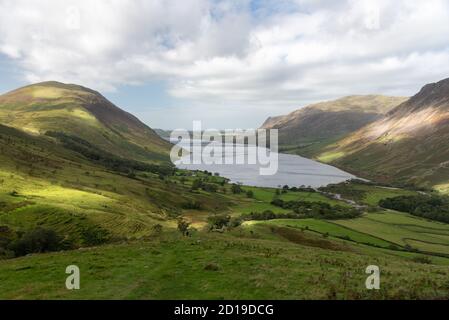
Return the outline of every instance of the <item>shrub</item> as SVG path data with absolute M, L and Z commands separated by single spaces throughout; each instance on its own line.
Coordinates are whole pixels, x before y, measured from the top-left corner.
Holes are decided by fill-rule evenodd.
M 340 206 L 339 205 L 333 206 L 327 203 L 323 202 L 292 201 L 284 201 L 280 199 L 276 198 L 271 202 L 272 205 L 280 207 L 284 209 L 292 210 L 294 213 L 317 219 L 348 219 L 356 217 L 360 215 L 361 211 L 357 209 Z
M 218 264 L 214 263 L 208 263 L 204 268 L 204 270 L 209 271 L 219 271 L 220 267 Z
M 188 236 L 189 234 L 189 229 L 190 223 L 185 220 L 186 219 L 180 218 L 179 217 L 177 227 L 179 231 L 180 231 L 183 236 Z
M 195 179 L 192 184 L 191 188 L 192 190 L 196 190 L 200 189 L 203 185 L 203 183 L 201 179 Z
M 191 210 L 201 210 L 203 206 L 201 202 L 194 200 L 190 200 L 182 205 L 183 210 L 184 209 Z
M 384 199 L 379 202 L 379 205 L 384 208 L 405 212 L 409 213 L 413 215 L 442 222 L 449 223 L 449 197 L 445 196 L 434 195 L 430 196 L 426 195 L 417 195 L 413 196 L 402 196 Z
M 412 258 L 412 262 L 413 261 L 417 263 L 427 264 L 431 264 L 432 262 L 432 261 L 429 257 L 425 256 L 415 256 L 417 257 Z
M 135 179 L 136 178 L 136 174 L 135 173 L 131 171 L 131 173 L 130 171 L 127 175 L 127 177 L 131 179 Z
M 228 215 L 211 215 L 213 216 L 208 217 L 208 219 L 210 230 L 219 229 L 223 229 L 223 228 L 228 226 L 231 220 L 231 217 Z
M 89 246 L 95 246 L 103 244 L 109 241 L 109 232 L 97 226 L 91 226 L 84 228 L 81 233 L 82 241 L 83 239 L 83 244 Z
M 35 229 L 24 233 L 20 238 L 13 241 L 9 244 L 8 249 L 14 252 L 16 256 L 22 256 L 31 253 L 38 253 L 55 251 L 63 249 L 64 245 L 61 237 L 57 235 L 55 231 L 48 229 L 40 228 Z
M 331 184 L 325 187 L 321 187 L 318 189 L 322 192 L 334 194 L 340 194 L 343 198 L 348 199 L 355 201 L 360 201 L 364 199 L 366 195 L 366 191 L 358 189 L 353 185 L 349 183 L 345 182 L 338 184 Z
M 260 221 L 267 220 L 271 220 L 279 218 L 282 218 L 282 215 L 278 215 L 274 214 L 271 210 L 266 210 L 262 212 L 251 212 L 251 213 L 246 215 L 242 215 L 242 219 L 249 220 L 262 220 Z
M 204 191 L 214 193 L 218 191 L 218 186 L 216 184 L 206 183 L 208 184 L 203 184 L 202 188 Z
M 104 166 L 109 169 L 127 174 L 131 171 L 145 171 L 164 176 L 173 175 L 176 169 L 171 165 L 162 165 L 150 164 L 134 160 L 122 158 L 114 155 L 93 145 L 89 142 L 78 137 L 65 134 L 64 132 L 47 131 L 45 135 L 58 139 L 64 146 L 66 148 L 76 152 L 88 159 Z M 87 176 L 90 173 L 86 172 Z
M 157 224 L 153 226 L 152 229 L 155 234 L 161 234 L 163 229 L 163 226 L 161 224 Z
M 232 193 L 235 194 L 239 194 L 243 192 L 243 190 L 240 185 L 236 184 L 232 184 L 231 189 Z
M 234 228 L 239 227 L 242 223 L 242 218 L 231 218 L 230 223 L 229 221 L 229 226 L 230 228 Z
M 14 197 L 18 197 L 19 195 L 20 194 L 16 191 L 14 190 L 10 192 L 9 195 Z

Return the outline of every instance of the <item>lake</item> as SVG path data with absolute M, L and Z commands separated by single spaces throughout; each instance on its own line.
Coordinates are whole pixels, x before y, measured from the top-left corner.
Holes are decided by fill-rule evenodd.
M 182 169 L 208 171 L 214 173 L 218 173 L 223 177 L 229 178 L 234 183 L 239 183 L 250 186 L 267 187 L 276 187 L 287 185 L 291 187 L 296 186 L 310 186 L 315 188 L 333 183 L 339 183 L 356 177 L 335 167 L 296 155 L 278 153 L 278 169 L 276 174 L 272 175 L 260 175 L 259 170 L 261 165 L 239 164 L 180 164 L 179 161 L 175 163 L 178 168 Z M 251 148 L 261 148 L 253 146 Z M 265 152 L 268 149 L 263 148 Z

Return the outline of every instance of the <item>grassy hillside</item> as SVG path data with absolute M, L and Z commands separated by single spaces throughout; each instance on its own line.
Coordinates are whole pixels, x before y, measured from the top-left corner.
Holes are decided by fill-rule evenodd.
M 340 138 L 359 129 L 367 124 L 382 118 L 386 113 L 404 101 L 406 98 L 370 95 L 366 96 L 351 96 L 332 101 L 324 102 L 308 106 L 284 116 L 270 118 L 263 124 L 262 128 L 279 130 L 279 137 L 282 150 L 291 153 L 297 153 L 308 156 L 312 156 L 319 150 Z
M 21 99 L 29 94 L 12 93 L 2 97 L 3 108 L 11 111 L 12 126 L 0 125 L 0 299 L 72 299 L 76 298 L 135 299 L 359 299 L 414 299 L 419 298 L 448 299 L 449 227 L 445 224 L 377 207 L 381 200 L 402 196 L 417 196 L 419 192 L 383 187 L 355 181 L 316 190 L 304 188 L 276 189 L 231 185 L 227 179 L 208 172 L 193 172 L 175 169 L 163 161 L 164 144 L 146 153 L 121 153 L 127 150 L 145 150 L 137 139 L 142 132 L 132 118 L 128 118 L 128 134 L 121 133 L 114 126 L 122 121 L 90 110 L 88 106 L 80 108 L 82 117 L 75 117 L 74 101 L 82 103 L 78 95 L 93 94 L 88 89 L 51 83 L 51 91 L 38 92 L 47 85 L 22 89 L 46 95 L 42 105 L 36 99 L 28 105 Z M 65 290 L 65 268 L 73 263 L 81 268 L 81 291 Z M 381 291 L 370 291 L 365 289 L 366 267 L 373 263 L 381 268 Z M 70 105 L 58 109 L 49 99 L 62 99 L 60 90 L 64 90 L 64 97 L 70 100 Z M 100 135 L 109 133 L 119 140 L 108 140 L 112 146 L 105 149 Z M 75 131 L 78 123 L 85 132 Z M 47 105 L 50 110 L 38 111 Z M 82 90 L 72 97 L 73 91 Z
M 161 138 L 165 139 L 169 139 L 171 134 L 171 131 L 170 130 L 158 129 L 154 129 L 155 133 L 157 133 Z
M 414 249 L 433 254 L 439 254 L 449 257 L 449 225 L 441 223 L 426 220 L 405 214 L 387 211 L 387 212 L 368 214 L 360 218 L 342 221 L 336 221 L 335 223 L 355 231 L 365 233 L 390 242 L 396 245 L 413 250 Z
M 449 78 L 437 83 L 427 85 L 416 95 L 390 112 L 387 117 L 370 124 L 345 138 L 322 149 L 317 157 L 320 161 L 332 163 L 362 176 L 381 181 L 423 186 L 429 188 L 434 187 L 447 193 L 449 182 L 449 150 L 447 146 L 449 139 Z
M 169 144 L 158 136 L 153 130 L 128 113 L 118 108 L 97 92 L 80 86 L 64 84 L 56 82 L 45 82 L 21 88 L 0 96 L 0 123 L 34 134 L 41 135 L 48 131 L 63 132 L 69 135 L 79 137 L 102 149 L 119 156 L 149 162 L 157 162 L 168 161 Z
M 406 221 L 399 221 L 400 213 L 378 215 L 389 228 L 398 228 L 403 232 L 393 239 L 389 233 L 370 228 L 374 215 L 370 214 L 354 220 L 330 221 L 311 219 L 295 219 L 245 222 L 240 226 L 215 232 L 208 232 L 208 219 L 216 214 L 226 214 L 238 219 L 242 214 L 269 210 L 281 214 L 287 211 L 272 204 L 273 199 L 322 203 L 350 208 L 346 201 L 333 199 L 321 193 L 304 191 L 284 191 L 268 188 L 241 187 L 243 192 L 234 194 L 225 179 L 199 172 L 193 173 L 181 171 L 162 177 L 151 172 L 137 171 L 130 175 L 108 169 L 56 143 L 50 138 L 29 135 L 12 128 L 0 127 L 2 148 L 0 226 L 5 227 L 24 232 L 37 226 L 50 228 L 77 242 L 81 249 L 55 253 L 38 254 L 0 261 L 0 299 L 72 299 L 76 298 L 137 299 L 284 299 L 324 299 L 447 298 L 448 259 L 444 258 L 446 225 L 428 222 L 417 224 L 413 217 Z M 380 265 L 382 272 L 382 289 L 378 292 L 365 290 L 365 268 L 370 264 Z M 65 266 L 75 264 L 81 268 L 81 291 L 65 290 Z M 370 203 L 400 194 L 401 190 L 364 186 L 366 192 L 363 198 Z M 177 219 L 180 215 L 191 222 L 193 228 L 187 238 L 177 231 Z M 106 231 L 107 242 L 100 246 L 84 242 L 100 230 Z M 429 237 L 438 247 L 429 243 L 424 247 L 412 243 L 413 250 L 405 247 L 404 238 L 430 242 Z M 214 191 L 193 188 L 199 178 L 206 184 L 216 184 L 219 188 Z M 184 205 L 195 201 L 201 203 L 201 207 L 193 209 Z M 160 230 L 155 229 L 155 225 L 162 225 Z M 367 198 L 371 192 L 376 196 Z M 406 227 L 397 227 L 398 222 Z
M 80 154 L 66 148 L 49 138 L 30 135 L 12 128 L 0 126 L 0 225 L 5 225 L 17 230 L 26 230 L 39 226 L 49 227 L 83 245 L 83 231 L 93 228 L 104 230 L 110 238 L 123 238 L 140 237 L 150 234 L 155 224 L 169 225 L 173 224 L 170 219 L 180 214 L 182 205 L 192 200 L 201 201 L 205 209 L 226 208 L 228 201 L 218 195 L 198 194 L 190 194 L 187 188 L 176 181 L 162 177 L 156 172 L 135 171 L 130 174 L 112 170 L 87 159 Z
M 155 240 L 96 248 L 78 251 L 38 255 L 0 262 L 0 280 L 2 284 L 0 298 L 7 299 L 39 298 L 74 299 L 275 299 L 387 299 L 448 298 L 447 279 L 449 274 L 446 266 L 422 264 L 411 260 L 416 255 L 402 256 L 378 249 L 374 253 L 370 248 L 359 245 L 355 246 L 340 240 L 327 240 L 311 235 L 305 235 L 296 229 L 262 227 L 253 232 L 251 236 L 237 238 L 231 235 L 207 234 L 197 234 L 189 238 L 167 234 Z M 366 277 L 365 270 L 368 264 L 378 264 L 382 271 L 382 286 L 380 291 L 368 291 L 364 286 Z M 79 265 L 81 272 L 81 290 L 69 291 L 65 289 L 65 267 L 72 264 Z

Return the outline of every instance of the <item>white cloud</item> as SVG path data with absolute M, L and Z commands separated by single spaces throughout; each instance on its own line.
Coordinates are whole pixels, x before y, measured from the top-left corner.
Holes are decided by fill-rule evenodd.
M 232 108 L 247 108 L 244 114 L 249 114 L 258 107 L 267 115 L 282 113 L 309 102 L 355 93 L 411 94 L 427 82 L 449 77 L 449 2 L 444 0 L 404 0 L 394 1 L 380 0 L 314 1 L 306 0 L 258 1 L 258 7 L 248 1 L 185 0 L 181 1 L 61 0 L 0 0 L 0 51 L 18 64 L 29 82 L 33 82 L 50 79 L 83 84 L 100 90 L 113 90 L 120 85 L 159 80 L 169 83 L 169 94 L 203 110 L 219 105 L 221 115 L 225 106 Z

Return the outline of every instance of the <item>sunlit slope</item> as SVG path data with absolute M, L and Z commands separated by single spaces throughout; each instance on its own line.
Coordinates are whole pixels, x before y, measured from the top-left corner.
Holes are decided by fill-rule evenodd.
M 168 161 L 169 144 L 159 137 L 155 132 L 132 115 L 118 108 L 97 92 L 80 86 L 53 82 L 45 82 L 21 88 L 0 96 L 0 123 L 10 126 L 35 134 L 44 134 L 48 131 L 63 132 L 68 135 L 79 137 L 104 150 L 120 156 L 148 162 Z
M 427 85 L 416 95 L 390 112 L 387 117 L 370 124 L 342 140 L 325 149 L 317 158 L 322 161 L 329 162 L 361 175 L 380 180 L 392 182 L 411 183 L 430 187 L 435 186 L 443 189 L 449 182 L 449 79 Z
M 85 158 L 80 154 L 65 148 L 60 144 L 45 136 L 33 136 L 16 129 L 0 125 L 0 226 L 6 226 L 17 231 L 26 231 L 39 227 L 50 228 L 71 240 L 77 245 L 92 245 L 91 237 L 106 237 L 98 240 L 110 240 L 145 237 L 151 234 L 154 226 L 158 224 L 168 228 L 176 228 L 175 218 L 182 213 L 182 206 L 189 201 L 202 201 L 204 209 L 214 213 L 215 208 L 224 208 L 227 202 L 219 196 L 215 196 L 189 193 L 188 188 L 167 179 L 163 180 L 157 174 L 150 172 L 136 172 L 132 176 L 106 168 Z
M 263 124 L 263 128 L 279 130 L 279 137 L 281 145 L 301 154 L 308 155 L 313 155 L 316 149 L 319 149 L 333 141 L 359 129 L 367 124 L 382 118 L 384 114 L 405 101 L 406 98 L 400 97 L 392 97 L 375 95 L 359 96 L 349 96 L 337 100 L 319 103 L 308 106 L 293 112 L 288 115 L 270 118 Z

